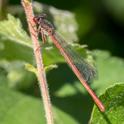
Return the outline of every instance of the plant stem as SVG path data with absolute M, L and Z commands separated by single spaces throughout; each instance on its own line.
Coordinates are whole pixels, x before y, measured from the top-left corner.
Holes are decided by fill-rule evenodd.
M 35 27 L 36 26 L 34 21 L 33 20 L 34 15 L 33 12 L 31 0 L 23 0 L 21 1 L 25 11 L 26 15 L 29 28 L 30 34 L 32 39 L 34 52 L 35 57 L 37 66 L 38 75 L 37 75 L 39 82 L 40 89 L 43 100 L 44 108 L 45 108 L 45 112 L 47 123 L 48 124 L 53 124 L 53 117 L 51 104 L 50 100 L 49 93 L 47 85 L 46 77 L 45 72 L 43 65 L 43 63 L 41 51 L 40 46 L 38 40 L 37 32 L 35 31 L 33 27 Z

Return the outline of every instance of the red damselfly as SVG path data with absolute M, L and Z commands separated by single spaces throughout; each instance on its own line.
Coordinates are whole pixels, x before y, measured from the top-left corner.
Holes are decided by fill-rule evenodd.
M 46 15 L 44 14 L 40 14 L 42 15 L 36 16 L 33 19 L 37 26 L 37 31 L 42 37 L 43 42 L 47 41 L 46 40 L 46 35 L 48 35 L 51 39 L 55 45 L 59 50 L 62 55 L 65 59 L 68 64 L 77 77 L 83 85 L 85 88 L 89 93 L 100 110 L 103 112 L 105 111 L 105 107 L 104 106 L 100 100 L 93 91 L 87 83 L 87 82 L 95 76 L 96 72 L 92 66 L 83 59 L 83 57 L 79 56 L 79 54 L 72 49 L 69 45 L 55 30 L 52 24 L 46 19 Z

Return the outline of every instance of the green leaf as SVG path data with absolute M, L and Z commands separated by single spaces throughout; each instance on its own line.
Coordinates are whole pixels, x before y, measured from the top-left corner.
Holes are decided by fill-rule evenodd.
M 15 60 L 19 60 L 26 61 L 32 63 L 33 58 L 32 51 L 31 52 L 32 45 L 31 40 L 27 34 L 22 28 L 22 27 L 21 23 L 19 19 L 17 19 L 11 15 L 8 14 L 8 20 L 0 21 L 0 45 L 1 43 L 0 52 L 0 59 L 8 60 L 10 61 Z
M 2 21 L 0 23 L 0 33 L 3 38 L 8 39 L 14 42 L 17 42 L 21 44 L 25 45 L 29 47 L 32 47 L 31 42 L 31 40 L 27 34 L 22 28 L 22 27 L 21 23 L 19 19 L 17 19 L 11 15 L 9 13 L 8 16 L 8 20 Z
M 103 93 L 105 90 L 105 89 L 109 87 L 117 82 L 123 82 L 124 80 L 124 68 L 123 70 L 124 64 L 124 60 L 120 58 L 112 56 L 111 56 L 109 52 L 105 51 L 95 50 L 94 53 L 94 55 L 96 59 L 96 65 L 98 72 L 98 78 L 96 78 L 92 84 L 92 87 L 97 90 L 95 91 L 99 94 Z
M 90 124 L 123 124 L 124 122 L 124 113 L 123 115 L 124 111 L 124 82 L 123 84 L 119 84 L 115 85 L 110 88 L 107 89 L 100 97 L 100 98 L 103 102 L 105 106 L 106 110 L 105 113 L 101 113 L 96 106 L 94 107 L 90 122 Z
M 50 65 L 45 67 L 45 71 L 49 71 L 53 69 L 56 69 L 58 66 L 54 64 L 55 65 Z
M 44 124 L 46 123 L 45 118 L 42 102 L 41 100 L 24 95 L 21 94 L 15 91 L 13 91 L 4 87 L 0 87 L 0 120 L 1 124 L 37 124 Z M 64 123 L 76 124 L 77 122 L 70 116 L 65 113 L 54 107 L 53 107 L 55 119 L 56 124 L 66 124 Z
M 34 79 L 34 75 L 31 73 L 25 70 L 24 66 L 24 62 L 16 61 L 9 62 L 4 60 L 2 61 L 1 59 L 0 64 L 0 82 L 1 84 L 6 86 L 7 87 L 15 88 L 17 89 L 30 88 L 28 87 L 32 84 L 31 83 Z
M 33 72 L 37 77 L 37 69 L 32 65 L 27 63 L 26 65 L 25 63 L 25 69 L 31 72 Z

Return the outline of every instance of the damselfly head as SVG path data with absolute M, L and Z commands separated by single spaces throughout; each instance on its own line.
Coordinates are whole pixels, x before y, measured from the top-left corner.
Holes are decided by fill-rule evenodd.
M 34 16 L 33 21 L 36 23 L 40 23 L 40 21 L 46 19 L 47 15 L 44 13 L 41 14 L 37 16 Z

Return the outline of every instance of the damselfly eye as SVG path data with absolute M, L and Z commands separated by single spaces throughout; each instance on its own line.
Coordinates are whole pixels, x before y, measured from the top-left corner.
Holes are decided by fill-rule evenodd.
M 37 16 L 36 15 L 33 19 L 33 21 L 37 24 L 39 24 L 42 19 L 41 17 Z
M 36 24 L 38 20 L 38 18 L 36 17 L 34 17 L 33 20 Z

